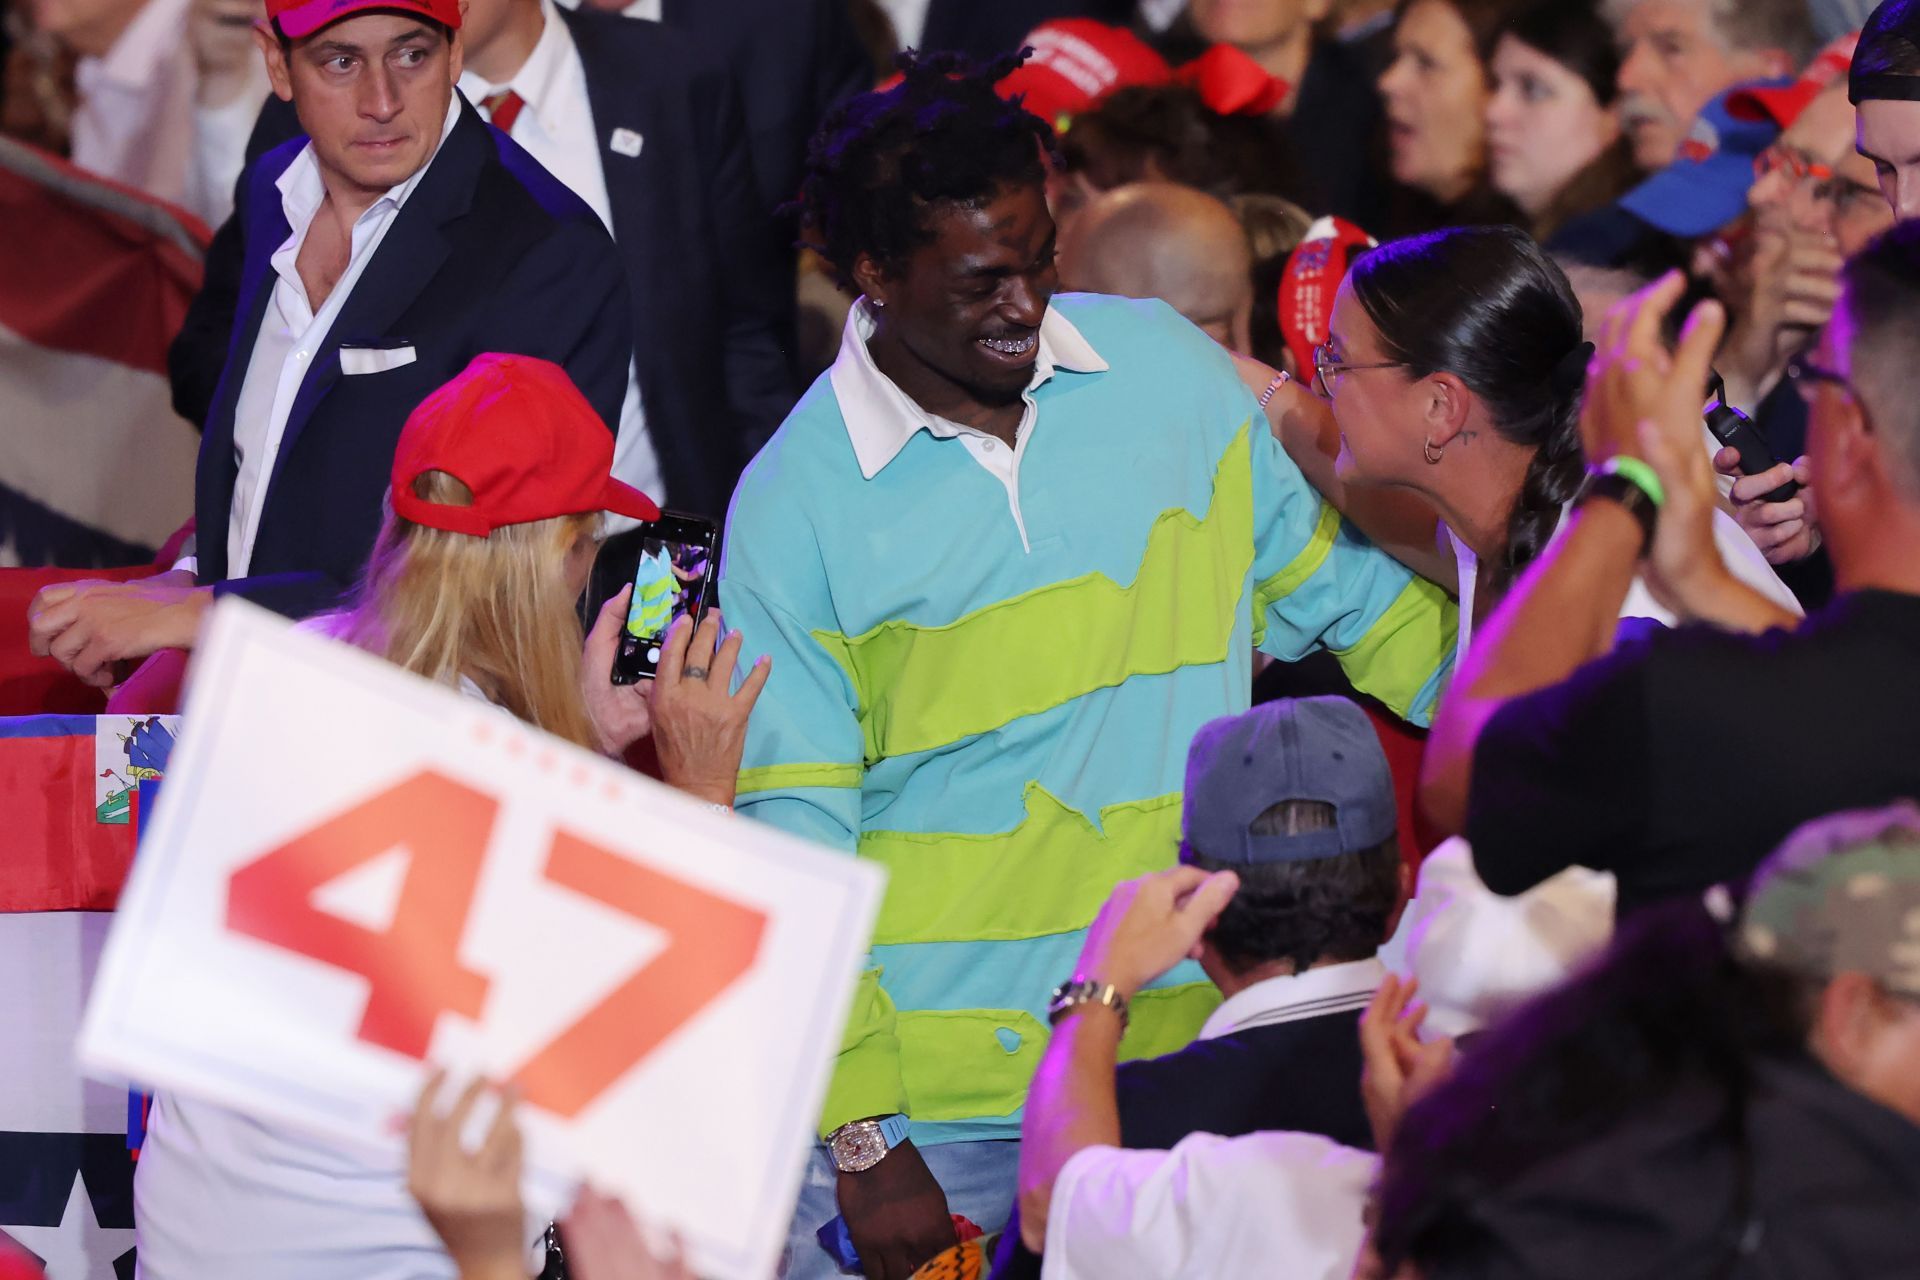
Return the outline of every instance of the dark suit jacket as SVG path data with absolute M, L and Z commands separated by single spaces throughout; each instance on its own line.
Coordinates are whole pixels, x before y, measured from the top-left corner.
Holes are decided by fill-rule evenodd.
M 759 190 L 760 211 L 767 214 L 797 197 L 808 144 L 831 107 L 874 86 L 873 68 L 849 16 L 847 0 L 662 0 L 662 24 L 683 33 L 733 72 L 745 110 L 749 148 Z
M 196 478 L 199 577 L 294 617 L 329 609 L 360 572 L 377 532 L 399 429 L 420 401 L 485 351 L 538 355 L 563 365 L 603 418 L 616 423 L 632 347 L 617 260 L 605 229 L 590 209 L 460 100 L 460 118 L 369 261 L 307 370 L 275 457 L 247 578 L 227 582 L 227 536 L 235 481 L 234 416 L 255 341 L 276 281 L 270 258 L 290 234 L 276 182 L 306 143 L 301 137 L 249 164 L 238 185 L 236 212 L 222 233 L 236 261 L 223 266 L 232 293 L 198 301 L 184 341 L 189 345 L 223 329 L 230 334 L 223 369 L 210 396 Z M 414 347 L 414 362 L 376 373 L 344 375 L 339 354 L 341 346 Z
M 603 12 L 562 9 L 584 67 L 614 225 L 632 296 L 637 367 L 649 433 L 660 458 L 669 499 L 676 508 L 723 518 L 737 477 L 792 408 L 798 393 L 790 356 L 780 337 L 781 318 L 792 309 L 795 285 L 790 254 L 779 252 L 771 209 L 757 195 L 749 136 L 731 72 L 681 32 Z M 644 139 L 639 157 L 622 156 L 609 145 L 615 128 L 628 128 Z
M 800 386 L 812 375 L 798 372 L 798 312 L 792 277 L 798 262 L 799 219 L 791 212 L 778 212 L 798 198 L 809 143 L 831 109 L 854 95 L 871 89 L 876 79 L 873 66 L 850 17 L 848 0 L 662 0 L 662 19 L 732 71 L 742 99 L 757 194 L 756 212 L 764 218 L 765 244 L 784 267 L 787 287 L 776 316 L 776 328 Z M 724 503 L 711 514 L 724 516 Z
M 646 421 L 673 507 L 722 518 L 739 473 L 791 408 L 797 396 L 791 359 L 778 334 L 795 292 L 791 256 L 778 248 L 771 211 L 761 208 L 738 98 L 728 72 L 683 33 L 606 12 L 562 10 L 584 69 L 617 246 L 631 303 L 633 349 Z M 269 97 L 249 144 L 249 158 L 301 133 L 291 106 Z M 200 338 L 197 370 L 174 361 L 176 408 L 193 421 L 197 387 L 206 383 L 207 340 Z M 206 294 L 227 288 L 234 251 L 224 227 L 208 255 Z M 638 136 L 637 156 L 613 149 L 616 129 Z

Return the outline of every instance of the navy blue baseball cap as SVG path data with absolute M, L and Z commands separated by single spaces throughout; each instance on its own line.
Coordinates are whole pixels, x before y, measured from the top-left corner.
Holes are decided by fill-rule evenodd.
M 1204 725 L 1194 738 L 1188 753 L 1182 831 L 1189 850 L 1216 862 L 1249 865 L 1317 860 L 1378 847 L 1396 834 L 1396 796 L 1385 754 L 1370 720 L 1357 704 L 1340 696 L 1278 700 Z M 1257 835 L 1250 828 L 1259 815 L 1287 800 L 1326 803 L 1335 811 L 1333 828 L 1292 834 Z
M 1747 194 L 1755 179 L 1755 159 L 1777 140 L 1781 126 L 1760 113 L 1735 114 L 1727 108 L 1731 97 L 1791 88 L 1795 81 L 1782 78 L 1742 84 L 1710 101 L 1696 117 L 1673 162 L 1622 197 L 1619 204 L 1636 218 L 1674 236 L 1692 238 L 1711 234 L 1742 216 L 1748 209 Z

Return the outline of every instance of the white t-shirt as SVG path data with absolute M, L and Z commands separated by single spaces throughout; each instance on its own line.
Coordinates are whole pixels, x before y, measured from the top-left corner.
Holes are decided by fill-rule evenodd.
M 1317 1134 L 1261 1132 L 1234 1138 L 1195 1133 L 1169 1151 L 1091 1147 L 1078 1152 L 1061 1171 L 1051 1196 L 1042 1271 L 1049 1280 L 1169 1280 L 1260 1276 L 1302 1280 L 1348 1280 L 1365 1239 L 1364 1210 L 1378 1163 L 1373 1154 L 1348 1148 Z

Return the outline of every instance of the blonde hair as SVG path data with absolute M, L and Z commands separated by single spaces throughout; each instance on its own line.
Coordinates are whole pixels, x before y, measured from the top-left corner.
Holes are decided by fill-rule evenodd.
M 569 552 L 580 538 L 598 534 L 599 512 L 503 526 L 483 538 L 419 525 L 393 513 L 390 503 L 370 557 L 336 635 L 432 681 L 458 687 L 462 675 L 472 680 L 492 702 L 539 729 L 597 751 L 598 744 L 580 688 L 582 629 L 564 571 Z M 448 506 L 471 506 L 473 496 L 466 485 L 446 472 L 428 471 L 412 482 L 416 497 Z

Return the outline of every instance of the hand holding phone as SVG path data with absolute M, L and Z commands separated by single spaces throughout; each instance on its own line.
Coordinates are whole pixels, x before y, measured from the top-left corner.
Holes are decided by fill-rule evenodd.
M 1706 411 L 1705 419 L 1709 432 L 1723 445 L 1739 453 L 1741 471 L 1748 476 L 1763 474 L 1780 463 L 1749 416 L 1726 401 L 1724 382 L 1716 372 L 1711 380 L 1710 391 L 1717 399 Z M 1801 486 L 1790 480 L 1764 496 L 1763 501 L 1771 503 L 1783 502 L 1795 496 Z
M 654 678 L 666 633 L 677 617 L 688 616 L 696 627 L 712 602 L 717 530 L 714 522 L 703 517 L 664 511 L 660 519 L 643 525 L 626 621 L 615 656 L 611 678 L 616 685 Z

